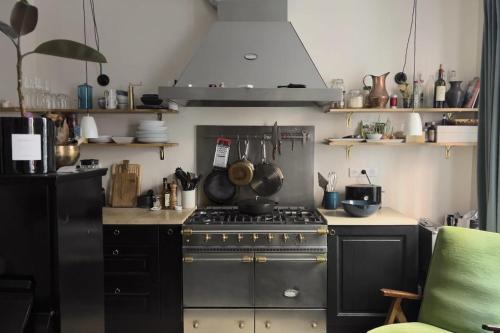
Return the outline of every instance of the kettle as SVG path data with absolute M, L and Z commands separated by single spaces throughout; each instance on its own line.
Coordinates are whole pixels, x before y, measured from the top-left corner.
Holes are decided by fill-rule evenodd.
M 371 108 L 385 108 L 389 99 L 389 95 L 386 88 L 386 79 L 390 72 L 378 76 L 367 74 L 363 79 L 363 83 L 366 88 L 368 86 L 365 81 L 367 77 L 372 77 L 372 87 L 368 96 L 368 103 Z

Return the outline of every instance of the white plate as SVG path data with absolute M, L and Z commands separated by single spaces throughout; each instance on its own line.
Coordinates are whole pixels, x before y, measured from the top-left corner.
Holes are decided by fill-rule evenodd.
M 141 143 L 167 143 L 168 140 L 167 139 L 157 138 L 138 138 L 137 141 Z
M 370 143 L 390 143 L 403 143 L 404 141 L 404 139 L 381 139 L 377 140 L 373 139 L 374 140 L 367 139 L 366 141 Z
M 164 126 L 152 127 L 142 127 L 140 126 L 136 129 L 139 131 L 151 131 L 155 132 L 162 131 L 167 131 L 168 129 L 169 128 Z
M 97 138 L 90 138 L 88 139 L 89 143 L 108 143 L 112 142 L 112 137 L 110 136 L 100 136 Z
M 146 126 L 144 127 L 152 126 L 156 126 L 154 127 L 161 126 L 165 126 L 165 122 L 163 121 L 159 121 L 145 120 L 147 121 L 142 121 L 140 122 L 140 126 Z
M 142 134 L 140 135 L 136 135 L 136 137 L 141 138 L 168 138 L 168 135 L 166 134 Z
M 366 140 L 362 138 L 359 139 L 353 138 L 352 138 L 329 138 L 328 141 L 333 142 L 362 142 Z

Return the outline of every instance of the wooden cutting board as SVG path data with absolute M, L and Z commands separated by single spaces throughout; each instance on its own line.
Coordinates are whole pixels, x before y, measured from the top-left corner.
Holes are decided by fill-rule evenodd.
M 111 202 L 111 207 L 126 208 L 135 207 L 137 204 L 137 198 L 140 192 L 140 173 L 141 169 L 140 165 L 134 164 L 129 164 L 129 160 L 124 160 L 122 164 L 116 164 L 112 166 L 112 171 Z

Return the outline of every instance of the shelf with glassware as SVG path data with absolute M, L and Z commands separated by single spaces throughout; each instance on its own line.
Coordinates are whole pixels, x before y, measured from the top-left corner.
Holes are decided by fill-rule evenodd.
M 104 148 L 105 147 L 118 148 L 116 147 L 129 148 L 158 148 L 160 152 L 160 159 L 164 161 L 165 153 L 165 149 L 179 146 L 178 143 L 169 142 L 167 143 L 122 143 L 124 144 L 116 143 L 84 143 L 81 145 L 88 147 Z
M 398 114 L 405 114 L 414 112 L 418 113 L 441 114 L 446 114 L 450 120 L 454 114 L 459 113 L 476 113 L 479 111 L 478 108 L 420 108 L 416 109 L 408 108 L 346 108 L 342 109 L 328 109 L 326 113 L 336 114 L 335 113 L 341 114 L 345 114 L 346 118 L 346 123 L 347 127 L 351 127 L 352 117 L 354 113 L 360 113 L 364 114 L 369 113 L 375 113 Z
M 455 147 L 473 147 L 477 146 L 477 142 L 406 142 L 402 139 L 378 140 L 361 140 L 327 139 L 324 143 L 330 146 L 344 147 L 346 151 L 346 158 L 350 159 L 352 148 L 356 146 L 360 147 L 365 146 L 394 146 L 399 147 L 420 146 L 437 147 L 441 147 L 445 148 L 445 158 L 448 159 L 451 157 L 451 150 Z

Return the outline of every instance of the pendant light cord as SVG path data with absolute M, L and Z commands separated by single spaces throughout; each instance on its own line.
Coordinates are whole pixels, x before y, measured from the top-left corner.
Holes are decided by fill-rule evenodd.
M 83 6 L 83 19 L 84 43 L 87 47 L 87 38 L 86 19 L 86 11 L 85 0 L 82 0 Z M 89 62 L 85 61 L 85 82 L 87 86 L 88 84 L 88 63 Z
M 415 100 L 416 78 L 416 67 L 417 45 L 417 18 L 418 0 L 414 0 L 413 11 L 413 16 L 412 21 L 414 21 L 414 34 L 413 32 L 414 40 L 413 61 L 413 113 L 415 110 Z M 420 97 L 420 93 L 418 97 L 419 99 Z

